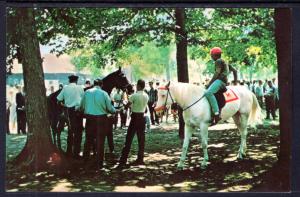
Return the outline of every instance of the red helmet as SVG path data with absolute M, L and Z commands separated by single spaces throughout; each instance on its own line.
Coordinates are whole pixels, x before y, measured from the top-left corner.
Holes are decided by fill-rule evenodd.
M 220 54 L 222 53 L 222 51 L 220 47 L 213 47 L 210 51 L 210 53 L 211 55 Z

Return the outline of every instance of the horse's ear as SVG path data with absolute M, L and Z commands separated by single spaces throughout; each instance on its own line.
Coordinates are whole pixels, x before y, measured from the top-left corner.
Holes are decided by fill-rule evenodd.
M 166 86 L 166 88 L 169 88 L 170 84 L 170 81 L 169 81 Z
M 119 71 L 118 69 L 119 73 L 121 70 L 121 66 L 119 66 Z

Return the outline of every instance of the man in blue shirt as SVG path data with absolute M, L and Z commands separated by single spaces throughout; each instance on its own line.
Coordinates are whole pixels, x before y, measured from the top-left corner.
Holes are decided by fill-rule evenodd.
M 86 118 L 86 141 L 84 147 L 84 151 L 83 156 L 85 160 L 88 160 L 92 146 L 94 138 L 96 138 L 96 149 L 97 155 L 96 159 L 97 163 L 97 169 L 103 169 L 104 151 L 104 146 L 105 136 L 107 135 L 108 121 L 107 114 L 116 112 L 115 108 L 112 105 L 111 100 L 109 96 L 106 92 L 101 89 L 103 83 L 101 79 L 96 79 L 94 82 L 94 87 L 87 90 L 84 94 L 81 104 L 81 109 L 84 113 Z

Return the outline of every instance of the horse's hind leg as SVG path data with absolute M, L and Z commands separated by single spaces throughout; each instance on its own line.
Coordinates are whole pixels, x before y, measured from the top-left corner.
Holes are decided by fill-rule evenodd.
M 181 155 L 180 160 L 178 163 L 177 168 L 179 169 L 183 169 L 184 165 L 184 161 L 185 161 L 189 145 L 190 139 L 192 135 L 192 128 L 186 125 L 185 125 L 184 142 L 182 147 L 182 151 Z
M 200 128 L 201 144 L 203 151 L 204 157 L 202 162 L 201 163 L 201 168 L 204 169 L 207 167 L 207 163 L 209 159 L 208 152 L 207 147 L 208 149 L 208 124 L 206 123 L 201 123 Z
M 247 145 L 246 147 L 247 130 L 247 126 L 249 115 L 247 114 L 235 114 L 237 115 L 233 116 L 233 119 L 238 128 L 239 132 L 240 132 L 241 140 L 240 146 L 237 157 L 239 159 L 243 159 L 243 158 L 246 154 Z

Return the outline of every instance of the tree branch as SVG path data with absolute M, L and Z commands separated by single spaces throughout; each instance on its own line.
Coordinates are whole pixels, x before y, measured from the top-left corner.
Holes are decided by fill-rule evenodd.
M 157 30 L 166 29 L 172 32 L 176 32 L 176 29 L 174 27 L 158 26 L 154 26 L 152 27 L 142 28 L 132 29 L 128 29 L 119 35 L 116 39 L 117 40 L 113 47 L 113 50 L 115 50 L 124 43 L 124 40 L 135 35 Z

